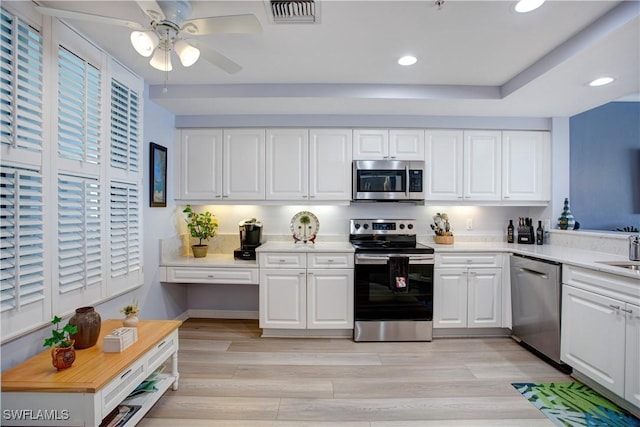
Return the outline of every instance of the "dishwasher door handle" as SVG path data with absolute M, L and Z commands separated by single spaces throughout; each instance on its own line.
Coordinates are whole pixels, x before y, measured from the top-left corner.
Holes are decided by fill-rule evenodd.
M 538 276 L 543 279 L 548 279 L 549 277 L 547 274 L 534 270 L 528 268 L 522 267 L 521 266 L 520 271 Z

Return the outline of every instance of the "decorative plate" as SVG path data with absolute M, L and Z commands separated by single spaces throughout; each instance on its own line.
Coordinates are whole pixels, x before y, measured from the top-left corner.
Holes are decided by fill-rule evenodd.
M 294 242 L 302 241 L 304 243 L 310 242 L 314 244 L 319 228 L 319 223 L 317 218 L 313 213 L 306 211 L 302 211 L 293 216 L 290 227 L 293 235 Z

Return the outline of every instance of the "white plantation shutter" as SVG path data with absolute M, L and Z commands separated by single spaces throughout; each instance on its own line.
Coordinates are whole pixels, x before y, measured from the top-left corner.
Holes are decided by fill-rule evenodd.
M 42 122 L 43 108 L 42 100 L 43 88 L 43 39 L 38 31 L 4 9 L 0 9 L 0 143 L 3 148 L 10 147 L 37 153 L 42 152 L 43 138 Z
M 101 74 L 100 70 L 87 61 L 78 56 L 63 46 L 58 46 L 58 154 L 60 158 L 91 164 L 100 164 L 101 158 L 101 93 L 100 89 L 101 81 Z
M 111 122 L 110 143 L 111 167 L 128 172 L 138 173 L 139 169 L 139 155 L 141 132 L 141 101 L 138 93 L 116 79 L 112 79 L 111 90 Z
M 99 181 L 95 179 L 61 174 L 58 178 L 58 284 L 59 293 L 64 294 L 75 291 L 81 291 L 95 285 L 100 285 L 103 279 L 101 239 L 101 209 L 100 204 L 101 190 Z
M 0 312 L 15 309 L 20 311 L 22 307 L 44 299 L 45 295 L 44 288 L 43 215 L 43 181 L 39 171 L 5 166 L 0 166 L 0 299 Z
M 140 236 L 139 208 L 140 210 L 139 193 L 137 184 L 128 183 L 112 182 L 111 187 L 110 216 L 110 248 L 111 252 L 110 267 L 112 278 L 118 278 L 140 270 L 141 266 Z

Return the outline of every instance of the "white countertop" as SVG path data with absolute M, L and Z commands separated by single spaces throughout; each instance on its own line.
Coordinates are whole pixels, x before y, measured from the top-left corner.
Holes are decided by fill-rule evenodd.
M 612 254 L 572 248 L 555 245 L 534 245 L 500 242 L 462 242 L 451 245 L 442 245 L 427 241 L 422 241 L 427 245 L 433 247 L 436 253 L 453 252 L 501 252 L 514 253 L 577 266 L 615 274 L 640 280 L 640 271 L 603 264 L 599 262 L 629 262 L 628 257 Z

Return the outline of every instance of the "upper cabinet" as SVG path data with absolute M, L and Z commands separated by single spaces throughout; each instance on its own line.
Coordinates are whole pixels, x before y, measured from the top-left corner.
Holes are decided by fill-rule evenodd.
M 516 203 L 542 203 L 550 200 L 550 138 L 548 132 L 528 131 L 497 131 L 427 130 L 425 134 L 425 156 L 428 178 L 426 182 L 425 199 L 432 201 L 448 201 Z
M 222 129 L 185 129 L 180 131 L 178 141 L 177 158 L 179 166 L 179 199 L 211 200 L 220 199 L 222 195 Z
M 355 129 L 353 132 L 353 160 L 424 160 L 425 151 L 424 134 L 424 130 L 410 129 Z
M 267 156 L 266 169 L 267 183 L 266 200 L 321 200 L 350 201 L 351 195 L 352 133 L 350 129 L 324 129 L 267 129 Z
M 213 129 L 184 129 L 179 132 L 177 155 L 179 167 L 179 198 L 183 200 L 200 200 L 213 201 L 225 199 L 234 200 L 264 200 L 265 196 L 265 133 L 264 129 L 231 129 L 227 130 Z
M 549 132 L 530 131 L 504 131 L 502 143 L 502 196 L 505 201 L 550 201 L 551 152 L 550 137 Z

